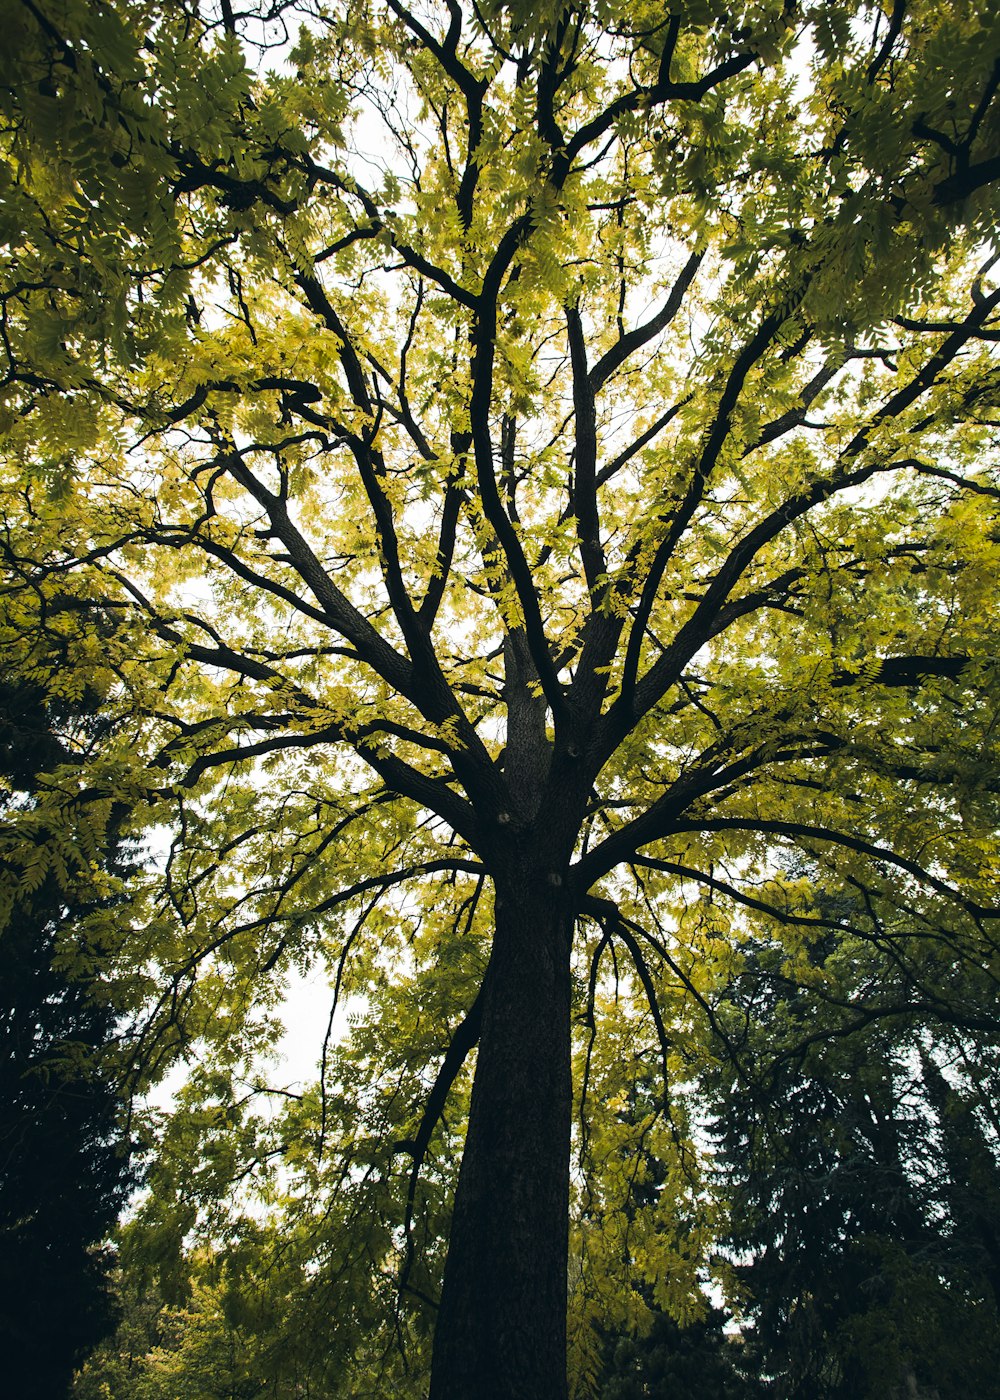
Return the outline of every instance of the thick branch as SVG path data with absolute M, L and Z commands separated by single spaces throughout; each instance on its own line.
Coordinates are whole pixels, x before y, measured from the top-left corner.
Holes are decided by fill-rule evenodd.
M 545 631 L 533 576 L 514 527 L 505 510 L 498 491 L 490 425 L 496 328 L 496 302 L 483 296 L 473 329 L 472 386 L 470 414 L 477 477 L 484 514 L 503 552 L 521 606 L 525 634 L 545 697 L 557 721 L 563 712 L 564 701 Z
M 669 520 L 669 526 L 648 570 L 630 633 L 624 666 L 619 706 L 625 709 L 631 707 L 636 685 L 644 636 L 665 569 L 684 534 L 704 494 L 710 474 L 715 466 L 729 433 L 730 422 L 751 369 L 764 354 L 784 320 L 783 313 L 773 312 L 765 318 L 737 357 L 728 376 L 714 421 L 707 437 L 684 498 Z
M 704 257 L 704 252 L 695 252 L 690 257 L 678 276 L 664 305 L 658 313 L 645 322 L 624 335 L 597 362 L 590 371 L 589 380 L 593 394 L 597 394 L 614 372 L 630 355 L 647 344 L 668 327 L 680 309 L 685 296 Z
M 584 571 L 592 606 L 598 609 L 607 586 L 600 581 L 606 576 L 606 564 L 600 538 L 600 527 L 596 487 L 597 438 L 593 374 L 588 374 L 586 347 L 579 307 L 571 306 L 566 308 L 566 315 L 572 370 L 575 419 L 575 449 L 572 503 L 577 523 L 577 532 Z

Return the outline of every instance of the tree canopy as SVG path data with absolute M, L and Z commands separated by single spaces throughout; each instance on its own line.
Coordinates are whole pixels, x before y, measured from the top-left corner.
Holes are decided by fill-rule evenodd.
M 645 1308 L 642 1285 L 679 1317 L 694 1308 L 712 1224 L 700 1175 L 698 1129 L 680 1091 L 700 1055 L 750 1070 L 726 993 L 743 976 L 751 927 L 827 1015 L 821 1038 L 907 1015 L 993 1034 L 997 959 L 997 404 L 1000 19 L 975 4 L 857 3 L 507 4 L 24 0 L 4 6 L 2 351 L 4 641 L 27 666 L 42 636 L 66 649 L 65 686 L 94 689 L 116 722 L 83 771 L 53 782 L 39 861 L 72 866 L 116 802 L 163 840 L 105 957 L 134 1032 L 123 1073 L 139 1089 L 180 1055 L 195 1066 L 152 1173 L 150 1215 L 164 1261 L 189 1229 L 245 1231 L 248 1183 L 286 1217 L 280 1259 L 299 1260 L 317 1311 L 336 1318 L 325 1345 L 371 1389 L 432 1356 L 432 1397 L 565 1397 L 567 1267 L 600 1300 L 603 1278 L 624 1318 Z M 261 1067 L 289 976 L 325 966 L 334 1004 L 316 1083 L 292 1094 Z M 838 961 L 862 957 L 893 975 L 843 984 Z M 651 1203 L 632 1207 L 638 1164 L 657 1161 Z M 334 1010 L 350 998 L 358 1023 L 338 1046 Z

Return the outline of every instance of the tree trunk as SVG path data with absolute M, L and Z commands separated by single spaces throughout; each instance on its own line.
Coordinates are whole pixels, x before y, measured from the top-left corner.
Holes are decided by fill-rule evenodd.
M 496 933 L 486 980 L 484 1010 L 466 1143 L 460 1172 L 433 1355 L 430 1400 L 565 1400 L 569 1163 L 571 1112 L 570 1018 L 570 924 L 558 875 L 540 868 L 536 858 L 497 883 Z

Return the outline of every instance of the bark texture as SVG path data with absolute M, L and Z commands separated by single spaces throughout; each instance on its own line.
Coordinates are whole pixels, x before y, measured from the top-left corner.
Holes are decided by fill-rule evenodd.
M 565 1400 L 569 1160 L 571 1105 L 570 1020 L 570 922 L 559 875 L 546 866 L 537 842 L 527 840 L 518 868 L 497 881 L 496 934 L 485 986 L 483 1020 L 466 1143 L 458 1185 L 433 1358 L 430 1400 Z

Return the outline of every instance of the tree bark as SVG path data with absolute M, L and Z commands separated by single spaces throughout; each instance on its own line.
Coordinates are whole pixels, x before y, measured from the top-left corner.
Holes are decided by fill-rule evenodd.
M 486 979 L 483 1018 L 466 1143 L 461 1166 L 433 1353 L 430 1400 L 566 1400 L 566 1329 L 570 1129 L 571 1125 L 570 972 L 571 925 L 558 875 L 545 868 L 536 851 L 506 877 L 497 879 L 496 934 Z

